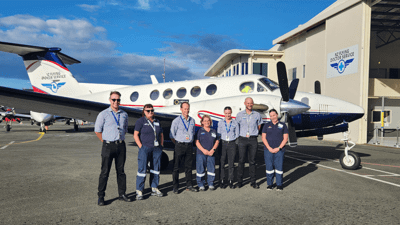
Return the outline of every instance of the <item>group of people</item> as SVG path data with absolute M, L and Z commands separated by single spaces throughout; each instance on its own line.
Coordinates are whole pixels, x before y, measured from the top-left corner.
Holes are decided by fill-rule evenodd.
M 180 107 L 182 114 L 173 120 L 170 129 L 170 138 L 175 145 L 173 169 L 172 173 L 173 193 L 178 194 L 179 182 L 179 166 L 184 162 L 186 186 L 186 190 L 194 192 L 206 190 L 205 183 L 205 177 L 207 173 L 208 190 L 214 190 L 216 152 L 220 142 L 222 146 L 220 156 L 220 187 L 224 189 L 229 186 L 231 189 L 243 187 L 243 179 L 244 167 L 246 152 L 248 157 L 250 182 L 250 186 L 258 190 L 259 186 L 256 182 L 256 175 L 255 160 L 258 144 L 257 139 L 262 122 L 261 114 L 253 110 L 253 98 L 245 98 L 245 109 L 237 114 L 236 119 L 232 119 L 232 109 L 228 105 L 224 110 L 224 119 L 219 121 L 217 130 L 212 128 L 212 118 L 208 115 L 204 115 L 201 119 L 201 128 L 195 134 L 195 120 L 189 116 L 190 106 L 189 102 L 183 102 Z M 102 142 L 102 162 L 98 190 L 98 205 L 104 205 L 105 191 L 112 162 L 114 159 L 117 176 L 119 199 L 128 202 L 132 200 L 126 196 L 126 176 L 124 170 L 124 166 L 126 159 L 126 146 L 124 141 L 128 126 L 128 114 L 119 108 L 121 94 L 114 90 L 110 95 L 110 108 L 105 109 L 98 115 L 95 125 L 95 133 Z M 159 121 L 154 116 L 154 108 L 150 103 L 143 107 L 142 117 L 137 120 L 133 137 L 139 148 L 138 157 L 138 168 L 136 180 L 136 200 L 142 200 L 146 175 L 148 158 L 151 157 L 150 179 L 152 191 L 151 195 L 160 197 L 164 194 L 158 189 L 159 181 L 161 154 L 164 142 L 163 130 Z M 264 124 L 262 132 L 262 139 L 264 146 L 264 156 L 266 167 L 267 189 L 272 191 L 274 177 L 276 177 L 277 190 L 282 190 L 284 148 L 288 138 L 288 130 L 285 124 L 278 121 L 278 115 L 276 109 L 271 109 L 269 113 L 271 121 Z M 196 178 L 198 190 L 192 183 L 193 144 L 196 148 Z M 234 186 L 234 163 L 237 148 L 239 155 L 237 173 L 237 182 Z M 225 163 L 228 158 L 228 173 L 227 180 L 225 180 Z

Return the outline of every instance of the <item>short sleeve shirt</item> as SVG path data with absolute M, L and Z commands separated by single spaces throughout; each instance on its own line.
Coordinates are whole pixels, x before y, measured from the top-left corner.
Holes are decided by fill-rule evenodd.
M 241 137 L 246 137 L 248 132 L 250 136 L 258 136 L 258 126 L 262 124 L 262 119 L 260 114 L 254 110 L 249 114 L 246 113 L 246 110 L 239 112 L 236 117 L 236 121 L 239 125 L 239 132 Z
M 196 136 L 200 143 L 202 147 L 206 149 L 207 150 L 211 150 L 213 147 L 217 138 L 217 131 L 211 127 L 209 132 L 207 132 L 203 127 L 199 129 Z M 201 154 L 204 155 L 203 152 L 201 152 L 197 147 L 197 154 Z
M 110 107 L 100 112 L 96 119 L 95 126 L 95 132 L 102 133 L 102 139 L 106 141 L 110 141 L 123 140 L 125 139 L 125 135 L 128 130 L 128 114 L 124 111 L 120 109 L 115 113 Z
M 237 122 L 233 118 L 229 124 L 227 124 L 225 119 L 218 121 L 218 130 L 217 128 L 218 136 L 223 140 L 228 141 L 229 138 L 229 141 L 233 141 L 239 137 L 239 127 Z
M 139 136 L 140 140 L 144 146 L 149 147 L 154 147 L 155 136 L 154 133 L 153 126 L 156 130 L 156 134 L 158 143 L 161 144 L 160 139 L 161 134 L 163 130 L 160 124 L 159 120 L 155 119 L 154 118 L 153 123 L 145 117 L 142 117 L 136 121 L 135 127 L 135 131 L 139 131 Z
M 187 121 L 182 115 L 174 119 L 171 125 L 170 132 L 170 138 L 172 138 L 179 142 L 187 142 L 185 143 L 193 142 L 195 131 L 195 120 L 191 117 L 189 116 Z M 187 134 L 189 136 L 187 140 L 186 138 Z
M 277 148 L 282 143 L 283 139 L 283 135 L 288 133 L 288 129 L 285 123 L 279 122 L 278 123 L 274 125 L 272 122 L 267 122 L 269 123 L 265 123 L 263 128 L 262 133 L 266 133 L 266 138 L 271 148 Z M 264 148 L 265 149 L 266 149 L 265 145 Z

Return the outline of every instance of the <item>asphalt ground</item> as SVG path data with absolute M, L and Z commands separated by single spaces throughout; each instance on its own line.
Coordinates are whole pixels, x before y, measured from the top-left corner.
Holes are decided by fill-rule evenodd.
M 74 132 L 72 127 L 60 124 L 51 126 L 49 131 L 42 136 L 38 131 L 38 126 L 14 124 L 11 132 L 0 131 L 0 224 L 7 224 L 240 224 L 400 224 L 400 149 L 365 145 L 358 145 L 352 149 L 361 156 L 362 168 L 357 170 L 343 170 L 337 160 L 344 149 L 343 143 L 303 138 L 298 140 L 299 146 L 295 148 L 287 148 L 284 165 L 284 191 L 266 190 L 265 167 L 261 142 L 257 156 L 257 181 L 260 185 L 260 189 L 253 189 L 246 178 L 245 186 L 240 189 L 222 189 L 217 186 L 217 190 L 193 193 L 184 189 L 184 173 L 180 174 L 181 182 L 179 194 L 172 194 L 172 179 L 171 172 L 173 151 L 166 151 L 170 159 L 169 168 L 161 173 L 159 189 L 166 195 L 162 197 L 149 196 L 151 191 L 147 179 L 144 200 L 129 202 L 118 201 L 117 185 L 114 165 L 111 171 L 106 193 L 106 205 L 101 207 L 97 205 L 97 188 L 101 162 L 101 143 L 94 134 L 92 126 L 83 126 L 79 132 Z M 133 137 L 130 133 L 127 137 L 127 159 L 125 169 L 127 176 L 127 193 L 130 198 L 135 199 L 135 192 L 138 148 L 133 143 Z M 248 164 L 244 175 L 248 179 Z M 193 180 L 196 172 L 193 163 Z

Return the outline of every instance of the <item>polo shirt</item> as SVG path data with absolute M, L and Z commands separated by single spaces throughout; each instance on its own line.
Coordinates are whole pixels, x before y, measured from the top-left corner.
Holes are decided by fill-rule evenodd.
M 142 117 L 136 121 L 135 127 L 135 131 L 139 131 L 139 137 L 141 142 L 143 146 L 150 147 L 154 147 L 154 142 L 155 138 L 154 131 L 151 125 L 156 129 L 157 140 L 160 146 L 161 145 L 160 138 L 160 137 L 163 130 L 158 119 L 154 118 L 153 123 L 145 117 Z
M 217 133 L 216 129 L 210 128 L 210 130 L 208 133 L 203 127 L 199 129 L 196 136 L 200 143 L 203 148 L 207 150 L 211 150 L 212 149 L 214 145 L 216 140 L 218 140 Z M 197 154 L 201 154 L 204 155 L 202 151 L 197 148 Z
M 266 138 L 271 148 L 277 148 L 282 143 L 283 139 L 283 135 L 288 133 L 288 129 L 285 123 L 279 122 L 276 124 L 275 125 L 271 122 L 266 122 L 268 123 L 265 123 L 263 128 L 262 133 L 266 133 Z M 264 148 L 265 150 L 267 149 L 264 144 Z

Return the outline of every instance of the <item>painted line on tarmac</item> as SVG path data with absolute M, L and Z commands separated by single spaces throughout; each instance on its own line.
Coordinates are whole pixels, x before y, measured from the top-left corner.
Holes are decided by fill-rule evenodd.
M 285 155 L 285 157 L 291 158 L 292 159 L 297 160 L 308 163 L 309 164 L 313 164 L 319 167 L 322 167 L 330 169 L 335 171 L 342 172 L 352 175 L 358 176 L 364 178 L 365 178 L 376 181 L 387 184 L 398 187 L 400 187 L 400 184 L 397 184 L 381 180 L 371 177 L 367 175 L 362 175 L 355 173 L 349 172 L 344 170 L 338 169 L 332 167 L 326 166 L 312 162 L 305 160 L 300 159 Z
M 10 143 L 0 148 L 0 149 L 4 149 L 8 147 L 10 145 L 14 143 L 16 141 L 11 141 Z
M 389 165 L 379 164 L 372 163 L 362 162 L 362 164 L 377 165 L 378 166 L 391 167 L 400 168 L 400 166 Z

